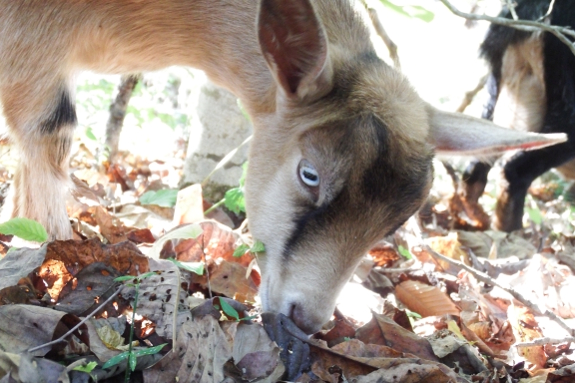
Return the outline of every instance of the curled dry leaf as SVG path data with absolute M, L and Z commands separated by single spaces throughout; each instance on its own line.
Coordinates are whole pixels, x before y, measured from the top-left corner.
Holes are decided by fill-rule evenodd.
M 460 311 L 454 303 L 450 300 L 448 296 L 437 287 L 424 284 L 418 281 L 408 280 L 400 283 L 396 287 L 396 297 L 412 311 L 416 312 L 424 317 L 431 316 L 435 316 L 447 314 L 452 315 L 459 315 Z
M 357 330 L 356 334 L 356 338 L 364 343 L 381 345 L 390 347 L 399 352 L 405 353 L 409 353 L 421 358 L 433 361 L 438 361 L 427 339 L 421 337 L 407 330 L 400 326 L 392 320 L 382 315 L 374 314 L 372 319 L 369 323 Z
M 275 383 L 281 378 L 285 371 L 285 367 L 280 359 L 280 353 L 281 349 L 269 337 L 262 326 L 251 325 L 244 323 L 233 322 L 226 332 L 231 335 L 233 342 L 233 361 L 242 373 L 242 379 L 249 381 L 253 381 Z
M 575 364 L 570 364 L 572 365 L 565 366 L 555 371 L 548 373 L 546 383 L 569 383 L 575 381 Z
M 103 363 L 121 353 L 115 348 L 124 344 L 124 339 L 121 335 L 123 331 L 121 333 L 110 324 L 106 323 L 109 320 L 113 320 L 116 318 L 103 319 L 91 319 L 86 322 L 86 326 L 88 331 L 90 350 L 97 357 L 99 361 Z M 99 334 L 103 334 L 105 333 L 109 334 L 105 336 Z
M 38 249 L 32 249 L 26 248 L 16 249 L 12 251 L 0 260 L 0 289 L 16 285 L 20 279 L 26 277 L 42 264 L 46 256 L 47 248 L 46 244 Z
M 444 329 L 436 332 L 427 338 L 429 341 L 435 353 L 441 360 L 445 364 L 451 367 L 457 367 L 466 374 L 470 375 L 482 371 L 487 370 L 477 350 L 470 345 L 466 340 L 463 340 L 447 329 Z
M 176 240 L 172 240 L 175 258 L 183 262 L 198 262 L 203 260 L 207 257 L 213 260 L 221 259 L 240 264 L 246 267 L 251 263 L 252 258 L 248 253 L 240 257 L 232 257 L 239 239 L 238 234 L 230 229 L 230 228 L 215 221 L 210 220 L 201 222 L 199 224 L 203 231 L 196 239 Z
M 544 254 L 535 254 L 526 268 L 521 272 L 509 277 L 502 275 L 497 280 L 502 280 L 514 287 L 515 289 L 533 302 L 539 302 L 553 312 L 564 318 L 575 318 L 575 300 L 572 298 L 575 293 L 575 280 L 569 267 L 559 264 L 557 258 Z
M 71 280 L 65 285 L 59 295 L 58 304 L 55 309 L 79 316 L 83 316 L 87 315 L 100 306 L 102 301 L 104 301 L 108 296 L 116 291 L 117 283 L 114 282 L 114 278 L 119 276 L 118 271 L 100 262 L 96 262 L 89 265 L 84 268 Z M 102 307 L 100 312 L 107 311 L 109 316 L 117 316 L 118 314 L 112 303 Z
M 462 244 L 460 243 L 456 232 L 450 232 L 447 236 L 441 237 L 432 237 L 426 240 L 426 243 L 435 251 L 445 256 L 468 265 L 472 264 L 466 251 L 462 248 Z M 459 270 L 459 268 L 443 260 L 435 260 L 440 265 L 441 269 L 453 274 L 456 274 Z
M 367 253 L 371 256 L 375 263 L 375 266 L 384 267 L 390 267 L 397 261 L 401 258 L 395 248 L 391 243 L 383 242 L 378 244 Z
M 508 310 L 508 316 L 515 338 L 517 342 L 529 342 L 535 339 L 543 337 L 543 335 L 533 315 L 526 307 L 511 305 Z M 542 369 L 545 365 L 547 358 L 543 346 L 533 346 L 529 347 L 522 347 L 517 350 L 518 354 L 523 357 L 526 361 L 530 362 L 532 365 L 530 370 L 534 371 Z
M 178 191 L 176 204 L 174 210 L 173 224 L 178 225 L 188 223 L 192 223 L 200 221 L 204 219 L 204 214 L 202 192 L 202 186 L 199 184 L 194 184 Z
M 11 370 L 9 375 L 11 379 L 6 381 L 11 383 L 16 382 L 69 382 L 69 379 L 66 367 L 60 364 L 45 358 L 37 358 L 29 354 L 24 353 L 19 356 L 18 364 L 17 367 Z
M 141 279 L 139 290 L 138 306 L 136 312 L 152 321 L 156 326 L 155 330 L 159 335 L 168 339 L 174 339 L 180 325 L 185 322 L 191 320 L 191 314 L 185 304 L 187 292 L 181 288 L 182 284 L 188 285 L 188 273 L 182 273 L 174 263 L 166 260 L 161 260 L 149 259 L 149 264 L 150 270 L 156 273 L 147 278 Z M 125 292 L 123 296 L 129 296 L 130 292 Z
M 205 383 L 220 382 L 224 380 L 224 365 L 231 358 L 233 354 L 232 348 L 228 341 L 227 336 L 221 328 L 218 321 L 211 316 L 207 316 L 184 323 L 180 330 L 174 350 L 177 350 L 179 359 L 176 363 L 180 363 L 180 368 L 176 375 L 176 381 Z M 174 381 L 174 378 L 163 381 Z
M 125 227 L 123 223 L 119 219 L 108 212 L 102 206 L 94 206 L 87 209 L 93 216 L 100 229 L 102 236 L 108 240 L 112 244 L 116 244 L 127 240 L 127 233 L 135 229 Z
M 214 292 L 237 300 L 244 303 L 253 303 L 258 291 L 258 287 L 256 283 L 259 281 L 259 274 L 254 270 L 247 276 L 247 268 L 238 263 L 222 260 L 217 264 L 212 262 L 208 267 L 208 272 L 201 276 L 196 275 L 192 275 L 192 282 L 200 284 L 205 289 L 209 288 Z M 209 277 L 209 285 L 208 282 L 208 275 Z
M 0 343 L 0 349 L 5 350 L 9 350 L 14 353 L 22 353 L 29 349 L 49 342 L 61 335 L 65 333 L 68 329 L 62 320 L 68 314 L 48 308 L 26 305 L 6 305 L 0 307 Z M 51 350 L 51 347 L 46 347 L 33 352 L 32 355 L 42 356 Z
M 393 382 L 396 383 L 413 383 L 417 382 L 434 383 L 451 383 L 459 381 L 457 374 L 446 366 L 442 364 L 419 359 L 397 359 L 391 358 L 386 360 L 386 364 L 379 369 L 367 375 L 350 380 L 351 383 Z
M 39 271 L 39 275 L 47 284 L 49 293 L 53 299 L 57 298 L 63 286 L 86 266 L 95 262 L 101 262 L 117 270 L 122 274 L 137 275 L 149 271 L 148 260 L 133 243 L 127 241 L 114 245 L 104 245 L 97 239 L 83 241 L 55 241 L 48 244 L 45 259 Z

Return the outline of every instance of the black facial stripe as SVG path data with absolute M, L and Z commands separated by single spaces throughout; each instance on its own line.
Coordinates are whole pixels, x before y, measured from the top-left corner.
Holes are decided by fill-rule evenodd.
M 47 119 L 40 124 L 40 129 L 42 133 L 49 134 L 55 133 L 57 131 L 62 127 L 68 125 L 76 125 L 77 119 L 75 108 L 67 89 L 62 89 L 60 92 L 60 99 L 55 109 Z
M 305 228 L 309 225 L 311 221 L 322 220 L 324 215 L 328 208 L 329 204 L 327 203 L 317 207 L 313 206 L 311 207 L 307 207 L 305 211 L 299 215 L 294 216 L 295 228 L 288 240 L 286 242 L 283 253 L 284 258 L 288 259 L 292 251 L 297 245 L 297 244 L 302 237 L 304 233 Z

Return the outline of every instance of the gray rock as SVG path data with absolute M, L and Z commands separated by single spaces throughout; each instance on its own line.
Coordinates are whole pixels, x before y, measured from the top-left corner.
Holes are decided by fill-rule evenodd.
M 206 82 L 201 88 L 198 100 L 196 123 L 192 125 L 190 137 L 181 185 L 187 185 L 195 183 L 201 183 L 213 170 L 221 159 L 237 147 L 248 137 L 252 134 L 252 127 L 251 123 L 238 106 L 236 97 L 226 90 L 216 86 L 210 82 Z M 242 165 L 247 159 L 247 145 L 244 145 L 227 164 L 212 175 L 208 184 L 204 186 L 204 196 L 209 200 L 216 201 L 222 198 L 226 190 L 232 187 L 236 187 L 242 174 Z

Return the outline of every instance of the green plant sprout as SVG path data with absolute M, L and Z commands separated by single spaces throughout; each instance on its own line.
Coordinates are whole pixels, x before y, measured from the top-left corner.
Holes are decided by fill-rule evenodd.
M 104 369 L 109 368 L 126 360 L 127 360 L 127 364 L 124 381 L 128 383 L 130 379 L 131 372 L 135 370 L 137 363 L 137 357 L 145 355 L 152 355 L 157 353 L 168 343 L 166 343 L 153 347 L 135 351 L 133 349 L 133 339 L 136 310 L 138 301 L 139 287 L 142 280 L 156 274 L 155 272 L 151 271 L 136 277 L 130 276 L 124 276 L 113 279 L 116 282 L 134 281 L 132 283 L 128 283 L 124 286 L 135 287 L 135 292 L 132 315 L 132 319 L 130 327 L 129 335 L 128 350 L 109 359 L 102 367 Z

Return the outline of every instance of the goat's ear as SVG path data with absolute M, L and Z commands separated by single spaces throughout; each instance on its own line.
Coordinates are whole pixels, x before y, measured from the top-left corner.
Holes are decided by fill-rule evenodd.
M 485 119 L 480 119 L 458 113 L 443 112 L 427 104 L 430 126 L 430 136 L 434 143 L 438 154 L 486 156 L 502 153 L 506 151 L 518 149 L 524 150 L 537 149 L 567 141 L 567 137 L 564 133 L 546 134 L 541 134 L 517 131 L 501 127 Z
M 260 5 L 257 24 L 259 43 L 264 57 L 277 83 L 289 99 L 314 99 L 320 97 L 331 90 L 333 76 L 328 53 L 328 44 L 324 30 L 320 21 L 317 17 L 310 0 L 262 0 Z

